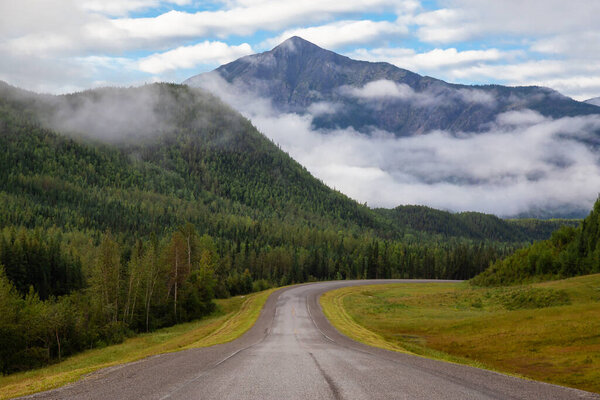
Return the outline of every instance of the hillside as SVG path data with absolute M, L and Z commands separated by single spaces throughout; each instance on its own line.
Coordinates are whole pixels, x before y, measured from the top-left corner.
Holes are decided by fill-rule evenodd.
M 450 84 L 434 78 L 420 75 L 384 62 L 370 62 L 354 60 L 319 47 L 299 37 L 292 37 L 270 51 L 244 57 L 220 67 L 208 74 L 200 74 L 187 79 L 184 83 L 192 86 L 203 87 L 215 74 L 244 92 L 270 100 L 277 110 L 286 112 L 307 113 L 312 105 L 322 103 L 333 107 L 335 111 L 315 115 L 313 122 L 316 128 L 343 128 L 350 127 L 366 133 L 375 128 L 387 131 L 399 136 L 412 136 L 440 129 L 455 132 L 462 131 L 477 132 L 485 129 L 487 124 L 494 121 L 497 115 L 509 111 L 528 109 L 536 111 L 545 116 L 556 118 L 581 115 L 600 114 L 600 109 L 592 105 L 575 101 L 551 89 L 542 87 L 509 87 L 497 85 L 474 86 Z
M 376 209 L 375 211 L 386 218 L 392 220 L 398 226 L 404 226 L 414 230 L 442 235 L 446 237 L 464 237 L 479 240 L 514 241 L 526 241 L 546 239 L 551 235 L 553 231 L 563 226 L 571 226 L 575 227 L 579 224 L 579 220 L 546 220 L 528 219 L 506 220 L 487 214 L 473 212 L 453 213 L 434 209 L 424 206 L 408 205 L 390 209 Z
M 147 232 L 157 226 L 172 226 L 185 220 L 198 223 L 208 214 L 195 207 L 211 207 L 213 212 L 227 210 L 235 204 L 239 214 L 254 217 L 275 216 L 280 219 L 299 220 L 319 225 L 331 221 L 346 227 L 351 224 L 372 228 L 378 225 L 367 208 L 328 188 L 264 137 L 243 117 L 207 93 L 182 86 L 157 84 L 129 89 L 104 89 L 63 96 L 38 96 L 4 85 L 0 86 L 0 105 L 2 112 L 2 187 L 9 205 L 27 202 L 40 211 L 27 216 L 38 220 L 20 221 L 30 226 L 47 225 L 40 218 L 56 224 L 90 228 Z M 185 217 L 180 211 L 166 213 L 175 203 L 195 216 Z M 109 204 L 101 213 L 85 207 L 101 203 Z M 70 215 L 53 215 L 48 206 L 62 214 L 67 208 Z M 56 135 L 56 131 L 65 132 L 69 137 Z M 10 221 L 11 216 L 3 216 L 4 221 Z
M 600 199 L 598 199 L 591 212 L 583 221 L 578 228 L 564 227 L 554 232 L 549 240 L 541 241 L 518 251 L 513 255 L 497 262 L 488 269 L 471 280 L 472 285 L 485 286 L 494 286 L 516 284 L 526 282 L 547 280 L 596 273 L 600 273 Z

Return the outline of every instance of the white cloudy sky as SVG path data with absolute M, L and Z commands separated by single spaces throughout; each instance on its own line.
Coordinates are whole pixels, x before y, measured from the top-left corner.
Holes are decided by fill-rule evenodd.
M 388 61 L 413 71 L 460 83 L 499 83 L 513 85 L 547 85 L 579 100 L 600 95 L 600 3 L 594 0 L 345 0 L 83 0 L 20 0 L 0 1 L 0 79 L 33 90 L 58 93 L 105 85 L 130 85 L 159 80 L 179 82 L 188 77 L 244 55 L 267 50 L 291 35 L 299 35 L 322 46 L 359 59 Z

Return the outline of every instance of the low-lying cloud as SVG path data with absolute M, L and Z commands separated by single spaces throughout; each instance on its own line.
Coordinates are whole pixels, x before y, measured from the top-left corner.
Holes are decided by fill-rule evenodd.
M 202 85 L 245 114 L 267 136 L 329 186 L 373 207 L 395 207 L 402 204 L 421 204 L 454 211 L 479 211 L 505 216 L 512 216 L 536 210 L 588 210 L 600 192 L 600 157 L 593 144 L 599 145 L 600 116 L 571 117 L 553 120 L 530 110 L 512 111 L 499 115 L 484 133 L 436 131 L 417 136 L 399 138 L 388 132 L 373 132 L 367 135 L 353 129 L 315 130 L 312 126 L 313 114 L 276 113 L 267 99 L 256 99 L 212 74 L 207 76 Z M 362 95 L 412 96 L 411 92 L 402 87 L 379 82 L 357 89 Z M 314 106 L 314 110 L 335 110 L 324 105 Z M 463 95 L 479 95 L 468 89 Z
M 440 105 L 457 100 L 468 103 L 477 103 L 488 106 L 493 106 L 496 102 L 494 97 L 490 94 L 480 90 L 474 89 L 462 89 L 450 91 L 444 88 L 435 86 L 429 89 L 418 92 L 413 89 L 408 85 L 403 83 L 399 83 L 389 80 L 383 79 L 369 82 L 361 87 L 347 86 L 343 86 L 339 88 L 340 93 L 346 96 L 355 97 L 369 101 L 373 100 L 394 99 L 405 101 L 410 101 L 412 105 L 423 107 L 435 105 Z

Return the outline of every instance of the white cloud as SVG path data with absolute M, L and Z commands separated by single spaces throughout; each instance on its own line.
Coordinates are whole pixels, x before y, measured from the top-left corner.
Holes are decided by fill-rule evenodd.
M 185 40 L 196 40 L 203 37 L 215 37 L 224 38 L 234 35 L 250 35 L 259 30 L 277 31 L 291 26 L 330 20 L 339 15 L 360 12 L 367 8 L 374 12 L 392 9 L 398 4 L 393 0 L 353 0 L 342 2 L 329 0 L 286 1 L 226 2 L 225 7 L 217 10 L 190 12 L 171 10 L 154 17 L 137 18 L 125 17 L 108 19 L 108 15 L 125 15 L 130 12 L 156 5 L 188 4 L 189 0 L 133 0 L 124 2 L 112 0 L 107 2 L 95 0 L 80 2 L 73 0 L 50 1 L 42 4 L 33 0 L 25 0 L 17 2 L 0 2 L 0 32 L 5 40 L 3 46 L 23 52 L 41 52 L 59 54 L 77 54 L 95 52 L 118 53 L 135 49 L 165 50 Z
M 401 84 L 388 80 L 378 80 L 370 82 L 359 88 L 346 86 L 339 89 L 345 94 L 351 96 L 370 99 L 373 98 L 387 98 L 385 97 L 404 99 L 409 99 L 413 98 L 417 95 L 412 88 L 405 84 L 399 83 Z
M 481 64 L 453 69 L 446 72 L 453 79 L 488 82 L 493 79 L 502 81 L 510 85 L 533 85 L 550 87 L 576 99 L 583 100 L 600 94 L 600 63 L 576 62 L 569 60 L 538 60 L 505 65 L 497 65 Z
M 318 116 L 330 114 L 333 114 L 341 110 L 342 105 L 341 104 L 326 102 L 319 102 L 313 103 L 307 108 L 308 113 L 314 116 Z
M 281 34 L 274 38 L 269 39 L 264 42 L 262 46 L 270 48 L 275 46 L 292 36 L 298 36 L 327 49 L 334 49 L 352 44 L 357 44 L 370 43 L 376 40 L 380 40 L 391 35 L 400 36 L 408 35 L 408 28 L 395 22 L 383 21 L 359 20 L 343 20 L 324 25 L 286 30 Z
M 370 61 L 387 61 L 399 67 L 425 75 L 434 76 L 451 82 L 470 83 L 479 83 L 500 82 L 510 85 L 528 86 L 533 85 L 550 87 L 576 99 L 581 100 L 600 95 L 600 62 L 592 62 L 588 60 L 554 59 L 528 60 L 525 51 L 502 51 L 495 49 L 459 51 L 453 48 L 437 49 L 422 53 L 418 53 L 411 49 L 403 48 L 379 48 L 369 49 L 361 48 L 348 53 L 349 57 Z
M 572 0 L 567 2 L 562 0 L 493 0 L 489 1 L 473 0 L 450 0 L 445 3 L 447 8 L 421 13 L 415 17 L 415 23 L 419 25 L 418 34 L 420 39 L 428 42 L 445 43 L 480 38 L 486 35 L 502 34 L 514 37 L 525 35 L 532 37 L 538 37 L 560 33 L 570 33 L 588 30 L 598 31 L 599 27 L 596 16 L 600 13 L 600 2 L 585 0 Z
M 190 4 L 192 0 L 112 0 L 85 0 L 81 2 L 82 9 L 89 11 L 114 16 L 125 16 L 134 11 L 138 11 L 160 6 L 161 4 L 182 6 Z
M 419 25 L 418 35 L 421 40 L 427 42 L 439 42 L 444 43 L 461 41 L 467 38 L 472 34 L 469 28 L 462 19 L 460 11 L 448 9 L 441 9 L 434 11 L 423 13 L 415 17 L 414 22 Z
M 288 114 L 276 117 L 253 116 L 252 120 L 258 127 L 327 184 L 338 189 L 361 202 L 367 202 L 372 206 L 394 207 L 400 204 L 423 204 L 438 208 L 459 211 L 474 210 L 502 215 L 515 215 L 535 208 L 566 206 L 587 209 L 594 203 L 600 183 L 600 172 L 598 156 L 584 145 L 572 140 L 592 124 L 595 129 L 600 128 L 600 119 L 593 117 L 552 121 L 545 120 L 533 125 L 500 125 L 496 130 L 482 134 L 467 134 L 460 137 L 443 132 L 436 132 L 409 138 L 396 138 L 391 135 L 381 134 L 377 137 L 367 137 L 349 129 L 325 133 L 311 130 L 310 118 Z
M 325 21 L 335 15 L 361 11 L 369 8 L 373 11 L 382 10 L 393 6 L 395 2 L 391 0 L 368 0 L 364 1 L 354 0 L 341 2 L 332 0 L 326 1 L 309 0 L 301 1 L 275 1 L 271 0 L 236 5 L 232 8 L 215 11 L 202 11 L 194 13 L 171 11 L 153 18 L 125 18 L 112 21 L 114 26 L 110 33 L 114 36 L 124 36 L 128 38 L 140 38 L 156 40 L 162 40 L 178 37 L 193 37 L 211 35 L 223 38 L 232 35 L 249 35 L 263 28 L 272 31 L 283 29 L 289 26 L 312 22 Z
M 166 71 L 184 68 L 188 69 L 203 64 L 223 64 L 252 53 L 252 49 L 250 45 L 246 43 L 236 46 L 230 46 L 222 42 L 214 42 L 206 41 L 195 45 L 179 47 L 162 53 L 154 54 L 144 58 L 139 61 L 139 69 L 146 72 L 154 74 L 159 74 Z
M 371 49 L 359 48 L 347 54 L 349 57 L 369 61 L 383 61 L 391 63 L 399 67 L 424 74 L 434 73 L 453 68 L 461 68 L 470 65 L 475 65 L 488 62 L 505 61 L 511 60 L 523 53 L 519 51 L 501 51 L 497 49 L 475 50 L 467 50 L 459 51 L 455 48 L 448 48 L 444 49 L 438 48 L 422 53 L 418 53 L 412 49 L 406 48 L 375 48 Z
M 544 53 L 556 56 L 568 56 L 583 60 L 598 60 L 600 57 L 600 27 L 595 31 L 589 31 L 559 34 L 535 40 L 529 48 L 535 52 Z
M 362 87 L 343 86 L 338 89 L 343 95 L 355 97 L 367 100 L 367 106 L 373 106 L 379 104 L 371 100 L 395 99 L 405 101 L 411 101 L 413 106 L 423 106 L 440 105 L 457 99 L 469 103 L 477 103 L 491 106 L 495 104 L 495 99 L 492 95 L 477 89 L 461 89 L 454 91 L 449 91 L 442 88 L 432 87 L 420 92 L 417 92 L 407 85 L 402 83 L 398 83 L 388 80 L 378 80 L 367 83 Z
M 546 118 L 537 112 L 530 110 L 522 110 L 518 111 L 511 111 L 503 113 L 497 116 L 497 121 L 500 126 L 520 126 L 540 124 L 546 120 Z

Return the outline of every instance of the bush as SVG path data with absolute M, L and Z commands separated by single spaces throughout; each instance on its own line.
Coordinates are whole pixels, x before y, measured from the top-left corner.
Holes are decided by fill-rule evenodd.
M 257 292 L 269 289 L 272 287 L 270 283 L 267 280 L 263 279 L 259 279 L 261 280 L 254 281 L 253 284 L 253 292 Z

